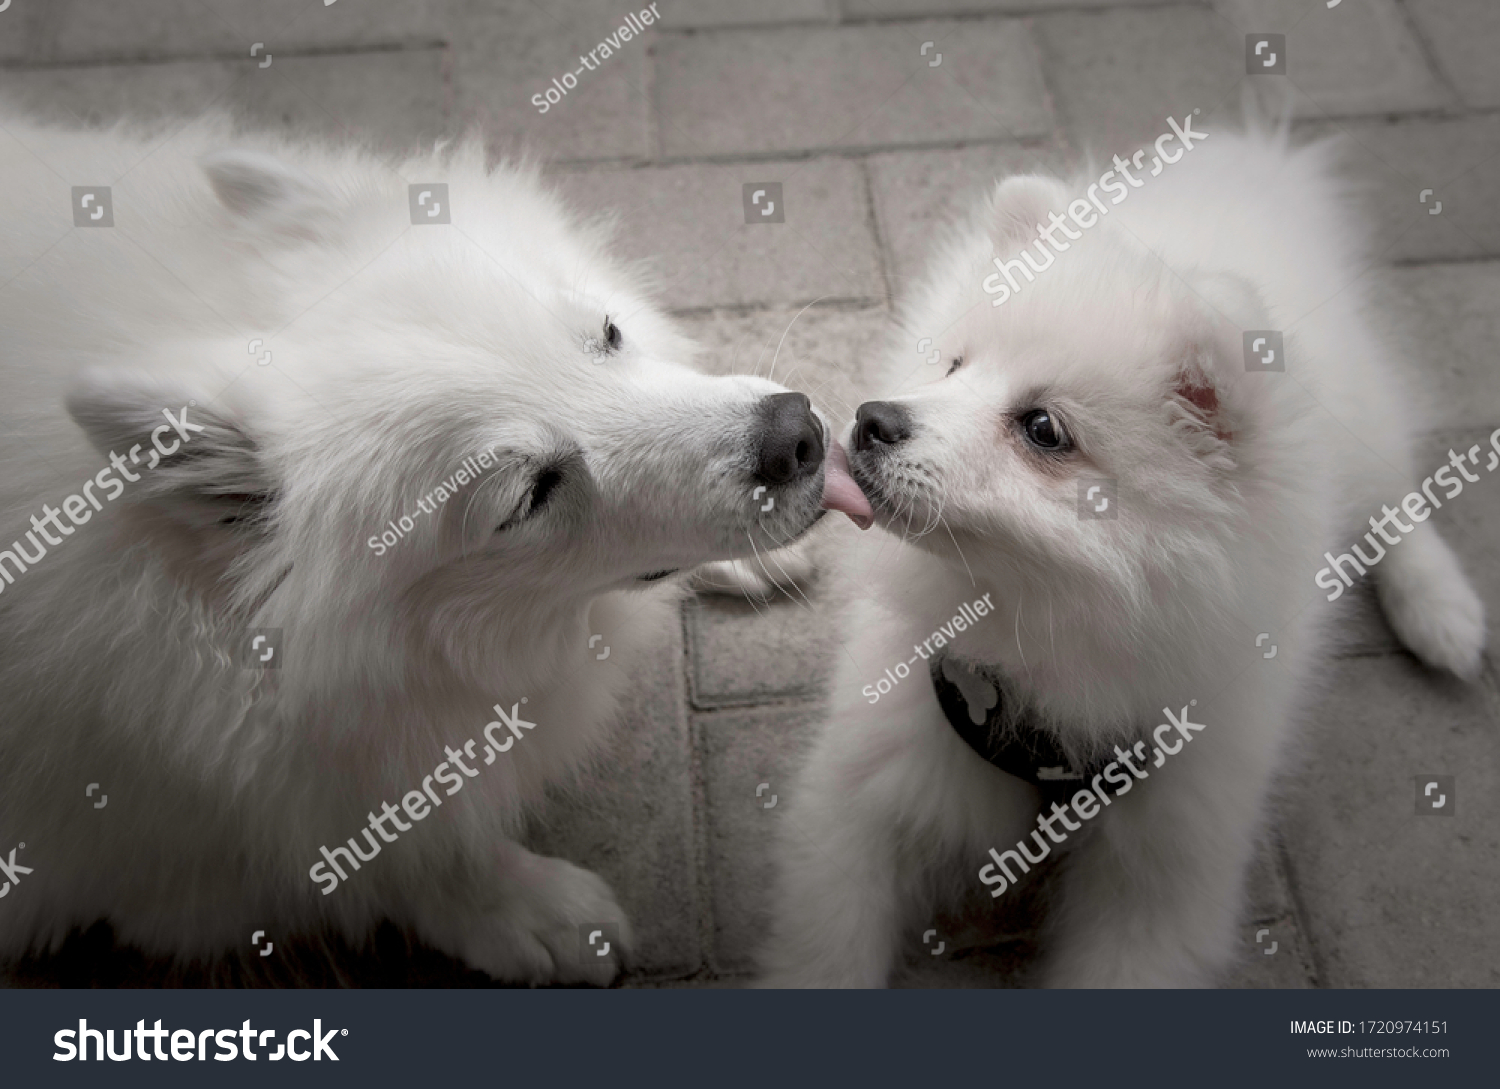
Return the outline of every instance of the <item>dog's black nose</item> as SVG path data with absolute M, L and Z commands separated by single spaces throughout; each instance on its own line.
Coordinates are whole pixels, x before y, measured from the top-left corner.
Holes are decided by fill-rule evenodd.
M 861 452 L 881 446 L 892 446 L 907 440 L 912 432 L 910 412 L 906 407 L 892 402 L 874 401 L 862 404 L 857 411 L 853 437 L 853 445 L 856 452 Z
M 812 411 L 809 399 L 802 393 L 788 392 L 767 396 L 759 405 L 762 422 L 761 443 L 755 472 L 758 479 L 769 484 L 783 484 L 811 474 L 821 466 L 824 456 L 823 427 Z

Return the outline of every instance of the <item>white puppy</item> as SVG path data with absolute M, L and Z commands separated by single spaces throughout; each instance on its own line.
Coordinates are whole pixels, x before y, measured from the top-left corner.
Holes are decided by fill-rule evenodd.
M 618 961 L 584 956 L 579 926 L 627 926 L 605 882 L 568 862 L 531 854 L 512 841 L 524 805 L 598 749 L 620 690 L 676 616 L 677 584 L 651 585 L 675 570 L 773 548 L 804 532 L 820 514 L 826 429 L 802 396 L 759 378 L 708 378 L 689 367 L 693 349 L 605 249 L 605 230 L 575 223 L 529 168 L 487 168 L 476 145 L 391 166 L 358 151 L 235 138 L 209 121 L 168 136 L 64 132 L 9 118 L 0 182 L 5 461 L 0 580 L 0 857 L 7 865 L 0 956 L 53 947 L 72 929 L 107 917 L 120 939 L 155 954 L 199 958 L 248 943 L 257 929 L 281 936 L 330 928 L 356 941 L 387 917 L 476 968 L 508 980 L 608 980 Z
M 1407 536 L 1361 539 L 1365 520 L 1399 504 L 1428 471 L 1413 463 L 1412 436 L 1426 424 L 1399 381 L 1397 362 L 1367 299 L 1362 246 L 1327 145 L 1290 149 L 1284 137 L 1189 130 L 1191 150 L 1165 142 L 1093 184 L 1027 176 L 1006 180 L 944 247 L 904 316 L 907 335 L 934 338 L 942 365 L 911 364 L 910 339 L 893 356 L 879 400 L 861 406 L 848 444 L 854 473 L 891 538 L 862 540 L 845 555 L 842 573 L 854 604 L 825 722 L 789 807 L 765 971 L 771 985 L 878 986 L 888 979 L 904 923 L 918 919 L 934 871 L 957 872 L 995 898 L 1013 891 L 1045 856 L 1066 856 L 1049 957 L 1049 983 L 1061 986 L 1192 986 L 1212 982 L 1230 954 L 1246 870 L 1300 699 L 1326 651 L 1329 601 L 1345 588 L 1322 554 L 1385 551 L 1372 574 L 1395 632 L 1425 662 L 1467 677 L 1477 671 L 1484 640 L 1483 610 L 1437 530 L 1397 510 Z

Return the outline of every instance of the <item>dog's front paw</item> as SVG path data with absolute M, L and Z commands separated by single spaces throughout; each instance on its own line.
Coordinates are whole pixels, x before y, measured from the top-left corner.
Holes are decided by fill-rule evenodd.
M 1434 668 L 1443 669 L 1469 681 L 1479 674 L 1486 637 L 1485 606 L 1470 585 L 1455 556 L 1434 530 L 1423 535 L 1411 537 L 1406 552 L 1392 552 L 1391 563 L 1381 570 L 1377 585 L 1383 609 L 1401 641 L 1420 659 Z
M 525 859 L 518 872 L 507 874 L 502 900 L 461 920 L 454 918 L 425 928 L 438 944 L 471 966 L 501 981 L 535 985 L 564 984 L 609 985 L 622 970 L 631 941 L 629 922 L 604 879 L 567 861 L 524 853 Z
M 1466 587 L 1462 593 L 1455 590 L 1447 600 L 1438 602 L 1419 612 L 1414 610 L 1398 619 L 1393 615 L 1393 623 L 1398 627 L 1403 639 L 1416 656 L 1431 666 L 1445 670 L 1464 680 L 1473 680 L 1480 671 L 1486 636 L 1485 610 L 1481 599 Z
M 759 555 L 753 558 L 711 562 L 700 567 L 693 574 L 692 583 L 695 589 L 705 592 L 748 597 L 760 600 L 810 584 L 816 573 L 816 565 L 805 549 L 799 544 Z

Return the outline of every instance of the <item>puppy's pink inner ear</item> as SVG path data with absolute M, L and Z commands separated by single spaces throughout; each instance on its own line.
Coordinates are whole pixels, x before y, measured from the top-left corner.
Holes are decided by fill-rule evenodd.
M 1203 380 L 1184 375 L 1179 377 L 1176 394 L 1181 399 L 1193 405 L 1206 420 L 1211 421 L 1217 417 L 1219 406 L 1217 391 Z
M 1226 442 L 1232 438 L 1232 434 L 1226 427 L 1220 413 L 1220 405 L 1217 389 L 1201 374 L 1184 373 L 1179 375 L 1174 390 L 1175 396 L 1193 407 L 1206 425 L 1212 427 L 1216 436 Z

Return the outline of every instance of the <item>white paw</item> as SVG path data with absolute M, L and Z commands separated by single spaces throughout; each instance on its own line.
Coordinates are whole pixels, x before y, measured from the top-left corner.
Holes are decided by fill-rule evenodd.
M 1377 581 L 1381 604 L 1395 632 L 1416 656 L 1431 666 L 1470 680 L 1478 675 L 1486 639 L 1485 607 L 1469 584 L 1457 562 L 1439 538 L 1432 544 L 1414 539 L 1402 545 L 1422 543 L 1429 546 L 1411 562 Z
M 1448 671 L 1468 681 L 1477 677 L 1486 640 L 1485 609 L 1479 598 L 1463 586 L 1464 593 L 1422 603 L 1420 607 L 1399 609 L 1388 603 L 1386 608 L 1394 626 L 1411 651 L 1430 666 Z
M 705 592 L 738 595 L 761 599 L 808 584 L 815 573 L 815 565 L 804 549 L 794 546 L 762 554 L 756 558 L 713 562 L 702 566 L 695 571 L 692 582 L 695 588 Z
M 596 874 L 559 859 L 530 856 L 523 872 L 507 883 L 503 902 L 468 919 L 468 926 L 458 924 L 450 942 L 442 943 L 473 967 L 503 981 L 535 984 L 578 983 L 607 987 L 619 973 L 631 940 L 629 923 L 608 885 Z

